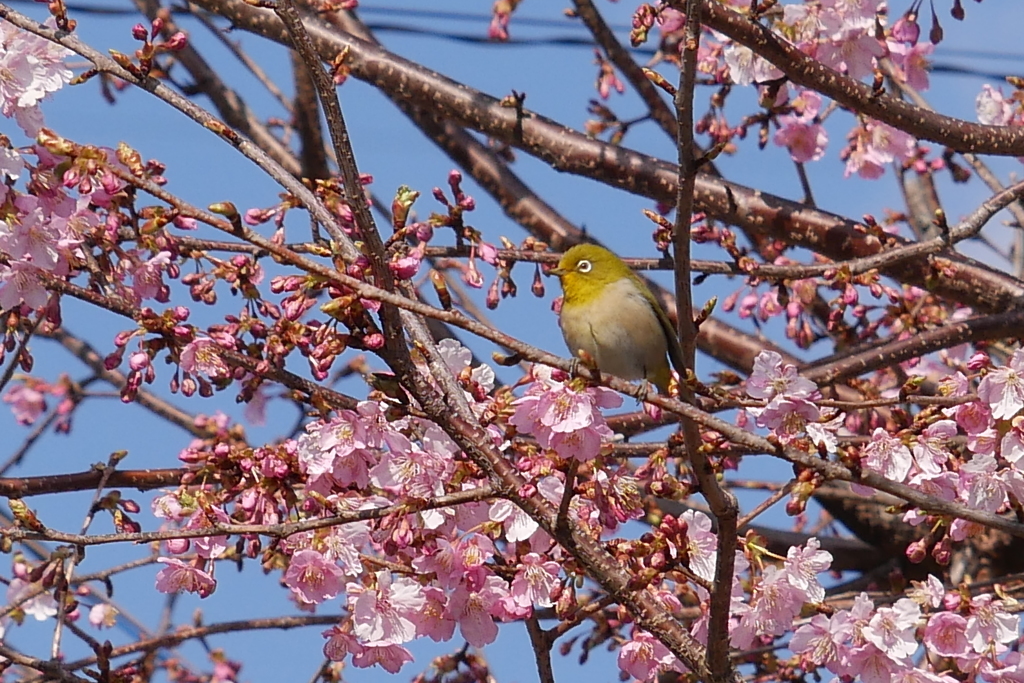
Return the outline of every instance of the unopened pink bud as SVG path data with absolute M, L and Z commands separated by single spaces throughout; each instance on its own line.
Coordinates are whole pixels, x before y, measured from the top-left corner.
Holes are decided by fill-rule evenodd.
M 176 51 L 182 49 L 187 45 L 187 36 L 182 32 L 176 33 L 162 45 L 166 50 Z
M 131 354 L 129 358 L 129 367 L 133 370 L 137 371 L 147 367 L 150 365 L 150 359 L 147 353 L 140 351 Z
M 991 367 L 991 359 L 986 352 L 977 352 L 968 359 L 967 364 L 968 369 L 975 371 L 985 368 Z
M 166 547 L 169 553 L 174 554 L 181 554 L 189 551 L 190 543 L 189 539 L 180 538 L 178 539 L 168 539 L 166 542 Z

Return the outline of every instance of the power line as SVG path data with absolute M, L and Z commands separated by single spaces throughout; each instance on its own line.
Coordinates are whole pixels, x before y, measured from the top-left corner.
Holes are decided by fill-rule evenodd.
M 582 26 L 571 21 L 515 15 L 512 26 L 528 26 L 571 30 L 577 26 L 581 36 L 566 35 L 535 37 L 514 36 L 505 41 L 495 41 L 487 37 L 485 31 L 457 32 L 384 21 L 367 21 L 367 27 L 376 33 L 414 35 L 435 39 L 483 46 L 510 47 L 544 47 L 593 48 L 597 45 Z M 399 7 L 360 6 L 358 12 L 362 14 L 450 21 L 471 22 L 485 25 L 490 23 L 491 15 L 487 13 L 460 12 Z M 931 66 L 931 73 L 971 77 L 999 81 L 1004 80 L 1008 73 L 970 67 L 936 60 Z M 951 56 L 982 60 L 1024 61 L 1024 53 L 1011 53 L 973 49 L 947 48 L 943 51 Z M 75 3 L 65 3 L 69 10 L 79 13 L 106 16 L 134 16 L 138 14 L 134 9 Z M 656 52 L 652 47 L 632 48 L 634 55 L 651 57 Z M 36 0 L 11 0 L 21 4 L 36 4 Z M 624 32 L 628 27 L 613 24 L 611 28 Z M 184 15 L 190 14 L 180 7 L 174 13 Z

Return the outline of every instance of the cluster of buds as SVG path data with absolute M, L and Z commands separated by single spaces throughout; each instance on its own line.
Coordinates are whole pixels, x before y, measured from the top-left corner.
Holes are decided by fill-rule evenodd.
M 110 50 L 111 57 L 123 68 L 128 71 L 134 76 L 141 79 L 149 77 L 154 71 L 156 57 L 161 54 L 178 51 L 184 48 L 188 42 L 186 35 L 182 32 L 177 32 L 162 42 L 153 42 L 164 28 L 164 20 L 159 17 L 152 21 L 148 30 L 141 22 L 132 28 L 132 37 L 144 44 L 134 52 L 135 62 L 127 55 L 114 50 Z
M 481 242 L 481 235 L 476 229 L 464 223 L 464 213 L 475 210 L 475 200 L 461 189 L 462 177 L 460 171 L 454 170 L 449 173 L 448 182 L 454 201 L 449 201 L 443 189 L 436 187 L 432 190 L 433 197 L 448 210 L 446 215 L 432 213 L 428 222 L 434 227 L 449 227 L 455 232 L 457 246 L 463 246 L 466 240 L 473 244 Z
M 648 3 L 642 3 L 633 14 L 630 35 L 630 43 L 634 48 L 638 47 L 647 41 L 650 29 L 654 26 L 658 13 L 656 9 Z

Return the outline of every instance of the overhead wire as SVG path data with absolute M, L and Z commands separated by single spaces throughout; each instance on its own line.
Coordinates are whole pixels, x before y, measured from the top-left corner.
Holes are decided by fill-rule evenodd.
M 503 42 L 487 38 L 486 31 L 460 32 L 417 26 L 389 21 L 366 21 L 367 26 L 374 32 L 413 35 L 442 40 L 486 46 L 517 47 L 579 47 L 594 48 L 596 44 L 580 25 L 580 36 L 564 35 L 533 37 L 513 36 Z M 401 7 L 359 6 L 360 15 L 394 17 L 489 24 L 491 14 L 480 12 L 462 12 Z M 1005 80 L 1008 73 L 943 61 L 934 61 L 931 66 L 931 73 L 980 78 L 999 81 Z M 949 56 L 976 60 L 1024 61 L 1024 53 L 1012 53 L 974 49 L 943 48 Z M 122 16 L 138 14 L 134 9 L 129 8 L 70 2 L 65 4 L 70 11 L 103 16 Z M 562 19 L 521 16 L 517 14 L 513 20 L 513 27 L 529 27 L 572 29 L 576 26 L 570 18 Z M 653 56 L 657 50 L 649 47 L 633 48 L 634 53 L 641 56 Z M 610 24 L 614 31 L 628 32 L 629 26 Z M 22 4 L 37 4 L 37 0 L 12 0 Z M 178 12 L 185 11 L 179 7 Z

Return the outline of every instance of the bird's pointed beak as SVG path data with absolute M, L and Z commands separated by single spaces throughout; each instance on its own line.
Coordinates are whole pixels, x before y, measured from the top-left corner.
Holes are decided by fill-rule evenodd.
M 547 271 L 547 274 L 556 276 L 560 278 L 568 273 L 568 271 L 564 269 L 560 268 L 556 266 Z

